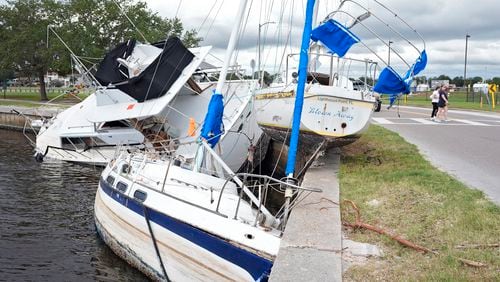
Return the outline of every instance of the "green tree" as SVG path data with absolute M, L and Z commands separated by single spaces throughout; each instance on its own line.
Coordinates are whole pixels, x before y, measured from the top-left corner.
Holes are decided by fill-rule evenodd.
M 426 84 L 427 82 L 427 77 L 425 76 L 416 76 L 414 79 L 414 81 L 418 84 Z
M 0 69 L 14 70 L 19 75 L 29 77 L 38 77 L 40 84 L 40 90 L 41 100 L 47 100 L 44 77 L 47 71 L 55 71 L 63 75 L 71 72 L 69 52 L 58 39 L 51 34 L 47 45 L 47 26 L 51 26 L 50 30 L 56 32 L 73 51 L 75 55 L 100 58 L 110 49 L 118 43 L 133 38 L 144 41 L 113 1 L 109 0 L 69 0 L 65 1 L 47 0 L 8 0 L 0 6 L 0 41 L 3 45 L 0 49 Z M 180 37 L 188 47 L 197 46 L 201 40 L 194 30 L 184 31 L 182 24 L 179 19 L 165 19 L 148 9 L 146 3 L 141 1 L 123 0 L 118 1 L 126 14 L 143 33 L 148 42 L 156 42 L 174 35 Z
M 367 77 L 366 80 L 368 85 L 374 85 L 373 79 L 371 77 Z M 363 76 L 361 77 L 359 77 L 358 80 L 364 83 L 365 79 L 365 77 Z
M 492 78 L 490 83 L 497 84 L 495 85 L 500 85 L 500 77 L 494 77 Z
M 40 94 L 42 100 L 47 100 L 44 82 L 44 76 L 47 71 L 52 60 L 52 55 L 50 51 L 46 46 L 46 26 L 54 22 L 54 15 L 60 12 L 62 7 L 61 3 L 51 0 L 26 0 L 10 1 L 0 7 L 0 42 L 2 42 L 2 48 L 0 48 L 0 68 L 10 70 L 15 70 L 19 75 L 29 77 L 38 77 L 40 84 Z
M 468 77 L 467 82 L 472 85 L 476 83 L 479 83 L 483 81 L 483 78 L 478 76 L 470 78 L 469 79 Z
M 463 87 L 464 85 L 464 80 L 462 76 L 456 76 L 458 77 L 454 77 L 451 81 L 452 84 L 454 84 L 458 87 Z
M 443 74 L 439 76 L 435 79 L 440 80 L 446 80 L 451 81 L 451 78 L 448 76 Z

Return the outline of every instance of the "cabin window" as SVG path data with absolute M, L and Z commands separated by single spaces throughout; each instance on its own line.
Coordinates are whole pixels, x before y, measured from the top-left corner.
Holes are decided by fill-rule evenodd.
M 108 145 L 106 142 L 99 138 L 95 137 L 62 137 L 61 140 L 62 148 L 72 150 L 86 150 L 93 147 L 99 146 Z
M 92 140 L 92 146 L 99 146 L 110 145 L 101 139 L 97 137 L 94 137 L 90 140 Z
M 128 185 L 122 182 L 118 182 L 116 186 L 116 189 L 123 193 L 125 193 L 128 187 Z
M 113 176 L 109 175 L 108 176 L 106 179 L 106 182 L 111 186 L 113 186 L 115 179 Z
M 61 147 L 65 149 L 74 150 L 83 150 L 89 147 L 89 145 L 90 147 L 92 142 L 90 137 L 62 137 L 61 140 Z
M 126 128 L 130 127 L 129 123 L 127 121 L 123 120 L 114 120 L 116 121 L 105 122 L 101 127 L 101 129 L 114 128 Z
M 146 200 L 147 196 L 148 195 L 144 192 L 140 190 L 136 190 L 134 193 L 134 198 L 142 202 L 144 202 Z

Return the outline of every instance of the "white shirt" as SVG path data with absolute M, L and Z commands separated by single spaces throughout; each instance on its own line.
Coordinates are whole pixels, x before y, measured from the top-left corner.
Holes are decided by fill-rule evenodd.
M 430 96 L 431 100 L 432 98 L 432 103 L 438 103 L 439 101 L 439 94 L 438 90 L 435 90 Z

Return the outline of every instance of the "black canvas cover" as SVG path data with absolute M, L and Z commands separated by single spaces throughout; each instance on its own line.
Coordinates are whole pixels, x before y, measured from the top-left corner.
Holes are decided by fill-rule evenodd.
M 116 55 L 110 55 L 115 57 L 115 62 L 109 62 L 105 59 L 118 48 L 117 55 L 124 51 L 123 43 L 118 46 L 112 51 L 106 57 L 103 61 L 104 64 L 112 64 L 111 67 L 100 65 L 98 72 L 102 69 L 100 75 L 95 76 L 104 86 L 110 83 L 117 84 L 116 87 L 140 102 L 160 97 L 164 95 L 181 74 L 184 68 L 191 63 L 194 56 L 182 43 L 178 37 L 170 37 L 167 41 L 159 42 L 152 45 L 163 49 L 161 54 L 141 73 L 138 76 L 128 79 L 119 72 L 118 62 L 116 60 Z M 122 80 L 114 81 L 112 79 L 122 77 Z M 102 83 L 108 81 L 108 83 Z
M 95 75 L 96 79 L 98 80 L 101 85 L 106 86 L 111 83 L 113 84 L 125 81 L 128 76 L 128 71 L 127 67 L 120 64 L 117 60 L 119 58 L 125 59 L 131 54 L 136 44 L 136 40 L 132 39 L 122 43 L 118 44 L 114 49 L 107 53 L 103 60 L 100 62 L 99 67 Z M 127 77 L 122 74 L 121 72 L 125 73 Z

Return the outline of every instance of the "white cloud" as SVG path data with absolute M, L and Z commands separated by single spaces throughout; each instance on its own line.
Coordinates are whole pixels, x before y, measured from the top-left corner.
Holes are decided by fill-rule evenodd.
M 400 0 L 378 0 L 393 9 L 426 39 L 429 65 L 422 75 L 433 76 L 444 74 L 451 76 L 463 76 L 465 48 L 465 35 L 470 34 L 468 50 L 467 76 L 481 76 L 487 78 L 500 75 L 500 18 L 497 14 L 500 9 L 500 0 L 477 0 L 473 1 L 463 0 L 422 0 L 418 1 Z M 204 39 L 203 44 L 209 44 L 214 46 L 221 58 L 233 24 L 239 1 L 231 0 L 174 0 L 167 1 L 157 0 L 146 0 L 150 8 L 161 16 L 170 18 L 177 15 L 182 21 L 186 28 L 196 29 Z M 239 45 L 240 49 L 238 61 L 248 68 L 250 60 L 257 57 L 258 24 L 267 21 L 280 22 L 280 14 L 285 14 L 285 23 L 293 11 L 293 30 L 290 44 L 296 47 L 300 44 L 300 30 L 302 25 L 304 10 L 304 0 L 263 0 L 261 1 L 247 1 L 252 4 L 245 31 Z M 267 58 L 266 65 L 273 65 L 276 57 L 282 56 L 268 46 L 279 44 L 285 40 L 287 31 L 284 25 L 268 24 L 266 34 L 262 28 L 263 39 L 267 44 L 263 57 Z M 319 18 L 322 19 L 339 1 L 321 1 L 319 8 Z M 380 44 L 376 48 L 385 60 L 387 54 L 387 47 Z M 357 2 L 366 4 L 369 9 L 377 9 L 372 0 L 357 0 Z M 362 31 L 359 36 L 369 42 L 374 42 L 371 35 Z M 392 46 L 398 50 L 403 50 L 403 43 L 395 42 Z M 387 35 L 387 32 L 382 30 L 380 25 L 375 24 L 376 30 L 382 35 Z M 413 40 L 417 37 L 409 33 L 408 37 Z M 180 2 L 179 14 L 175 13 Z M 353 49 L 353 54 L 361 52 Z M 406 51 L 404 54 L 415 56 Z M 403 27 L 399 22 L 396 27 Z M 294 9 L 289 8 L 294 3 Z M 383 17 L 383 12 L 377 14 Z M 284 13 L 279 12 L 284 8 Z

